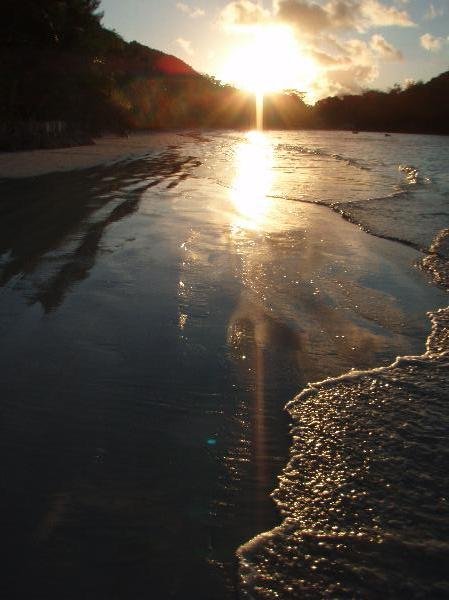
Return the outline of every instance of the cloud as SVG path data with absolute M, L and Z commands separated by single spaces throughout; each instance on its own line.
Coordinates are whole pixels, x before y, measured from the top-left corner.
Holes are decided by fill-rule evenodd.
M 182 49 L 187 55 L 192 56 L 196 53 L 195 52 L 192 47 L 192 41 L 188 40 L 181 37 L 176 39 L 176 42 Z
M 337 57 L 320 50 L 317 50 L 312 48 L 308 51 L 314 61 L 319 65 L 323 67 L 328 68 L 343 65 L 349 62 L 343 57 Z
M 441 48 L 444 42 L 444 39 L 440 37 L 435 37 L 429 33 L 426 33 L 420 37 L 420 43 L 423 48 L 428 51 L 433 52 L 438 52 Z
M 378 67 L 374 64 L 368 65 L 359 65 L 355 64 L 348 68 L 332 70 L 327 73 L 326 81 L 320 82 L 316 85 L 317 90 L 320 96 L 351 94 L 355 94 L 359 93 L 370 84 L 378 77 L 379 73 Z
M 280 23 L 290 26 L 296 35 L 304 57 L 313 60 L 319 71 L 309 97 L 319 98 L 329 95 L 357 93 L 370 87 L 379 75 L 379 65 L 381 61 L 403 60 L 402 53 L 378 33 L 374 33 L 367 41 L 356 39 L 356 35 L 380 27 L 411 27 L 416 26 L 407 11 L 407 4 L 402 0 L 334 0 L 273 0 L 271 12 L 267 10 L 254 0 L 236 0 L 228 3 L 221 13 L 221 22 L 227 29 L 246 31 L 247 27 L 263 23 Z
M 291 24 L 308 34 L 315 34 L 331 27 L 330 17 L 326 10 L 318 4 L 310 3 L 306 0 L 282 0 L 278 3 L 277 10 L 277 14 L 278 18 Z
M 353 39 L 340 43 L 337 38 L 331 36 L 321 40 L 330 48 L 328 52 L 309 47 L 309 53 L 321 70 L 321 74 L 314 84 L 314 95 L 318 98 L 330 95 L 358 93 L 369 86 L 379 76 L 378 57 L 369 44 L 359 39 Z
M 403 60 L 403 54 L 397 49 L 392 45 L 386 41 L 384 37 L 379 34 L 376 34 L 371 37 L 370 44 L 371 49 L 381 58 L 385 60 L 392 61 L 399 61 Z
M 273 12 L 263 8 L 260 4 L 252 0 L 236 0 L 226 4 L 221 13 L 221 22 L 225 25 L 244 26 L 253 25 L 270 19 L 273 21 L 280 20 L 293 26 L 304 34 L 315 35 L 326 31 L 353 30 L 361 32 L 371 28 L 380 26 L 385 27 L 390 26 L 409 27 L 415 25 L 406 11 L 391 5 L 387 5 L 379 0 L 329 0 L 324 4 L 314 0 L 273 0 Z
M 380 26 L 384 27 L 389 26 L 411 27 L 415 25 L 405 10 L 401 10 L 394 6 L 388 6 L 377 0 L 329 0 L 326 4 L 322 5 L 312 0 L 276 0 L 276 13 L 278 17 L 294 26 L 303 33 L 315 35 L 325 31 L 354 30 L 361 32 L 374 27 Z
M 205 12 L 203 9 L 196 7 L 192 7 L 184 3 L 180 2 L 176 3 L 176 8 L 180 11 L 192 18 L 196 18 L 205 16 Z
M 270 18 L 270 12 L 262 7 L 257 3 L 250 0 L 238 0 L 228 3 L 221 12 L 220 18 L 221 22 L 225 27 L 254 25 L 261 22 L 265 21 Z
M 403 27 L 411 27 L 415 25 L 405 9 L 377 0 L 330 0 L 320 3 L 315 0 L 277 0 L 275 4 L 275 16 L 293 27 L 305 47 L 307 53 L 320 68 L 320 76 L 314 84 L 314 93 L 317 98 L 329 95 L 358 93 L 372 85 L 379 75 L 379 61 L 403 60 L 403 54 L 378 33 L 372 35 L 368 42 L 357 39 L 345 39 L 349 33 L 361 33 L 373 28 L 390 26 Z
M 362 41 L 354 39 L 349 41 L 344 51 L 336 57 L 335 54 L 319 53 L 312 54 L 313 58 L 322 69 L 321 76 L 313 83 L 313 95 L 318 99 L 323 97 L 333 95 L 356 94 L 371 86 L 379 74 L 378 62 L 369 45 Z
M 372 27 L 375 26 L 387 26 L 410 27 L 415 25 L 405 10 L 400 10 L 394 6 L 388 6 L 376 0 L 362 0 L 360 3 L 362 7 L 362 12 L 368 21 L 368 26 Z
M 436 18 L 444 15 L 444 11 L 443 7 L 437 8 L 431 3 L 430 4 L 427 11 L 424 16 L 424 19 L 428 20 L 432 20 Z

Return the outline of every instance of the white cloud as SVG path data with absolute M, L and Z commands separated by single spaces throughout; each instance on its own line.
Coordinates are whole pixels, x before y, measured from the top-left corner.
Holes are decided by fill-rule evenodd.
M 430 3 L 430 4 L 427 11 L 423 17 L 427 20 L 432 20 L 436 18 L 444 15 L 444 10 L 442 7 L 436 8 L 433 3 Z
M 330 17 L 325 8 L 315 3 L 304 0 L 281 0 L 277 5 L 277 14 L 278 18 L 289 23 L 305 33 L 312 34 L 316 34 L 331 27 Z
M 400 9 L 393 5 L 388 5 L 378 0 L 329 0 L 324 4 L 314 0 L 273 0 L 273 12 L 263 8 L 260 4 L 252 0 L 235 0 L 228 3 L 221 12 L 221 22 L 226 25 L 252 25 L 268 20 L 282 20 L 297 28 L 302 32 L 315 35 L 324 31 L 353 30 L 361 32 L 374 27 L 380 26 L 385 27 L 390 26 L 409 27 L 415 25 L 406 10 Z
M 360 3 L 362 12 L 367 20 L 367 27 L 380 26 L 391 26 L 408 27 L 416 25 L 405 10 L 400 10 L 394 6 L 388 6 L 376 0 L 362 0 Z
M 433 52 L 438 52 L 441 48 L 444 42 L 444 38 L 432 36 L 430 33 L 426 33 L 420 37 L 420 43 L 423 48 L 428 51 Z
M 349 94 L 355 94 L 360 93 L 363 89 L 367 87 L 378 77 L 379 73 L 378 67 L 374 64 L 368 65 L 361 65 L 355 64 L 348 68 L 328 71 L 326 80 L 317 84 L 316 87 L 321 96 Z
M 251 0 L 237 0 L 229 3 L 225 6 L 221 12 L 220 18 L 221 22 L 225 27 L 254 25 L 254 24 L 262 22 L 270 18 L 270 11 L 267 10 L 261 7 L 258 3 Z
M 202 9 L 197 7 L 193 7 L 186 4 L 182 2 L 178 2 L 176 5 L 177 9 L 192 18 L 196 18 L 205 16 L 205 11 Z
M 315 62 L 324 68 L 328 68 L 340 66 L 348 63 L 347 58 L 340 56 L 334 56 L 324 51 L 319 50 L 310 48 L 309 53 Z
M 316 78 L 313 91 L 316 98 L 334 94 L 356 93 L 371 86 L 379 75 L 379 61 L 403 60 L 402 53 L 377 32 L 366 42 L 359 39 L 347 39 L 348 35 L 361 33 L 380 27 L 411 27 L 416 26 L 407 12 L 407 6 L 405 0 L 273 0 L 272 10 L 268 11 L 254 0 L 234 0 L 227 4 L 221 14 L 221 23 L 224 27 L 245 31 L 247 27 L 261 23 L 282 23 L 290 26 L 295 33 L 305 57 L 313 60 L 319 68 L 320 76 Z
M 303 32 L 309 34 L 316 34 L 324 31 L 353 30 L 361 32 L 377 26 L 392 26 L 409 27 L 415 25 L 406 11 L 391 5 L 387 5 L 377 0 L 330 0 L 323 5 L 311 0 L 276 0 L 276 13 L 279 18 L 293 25 Z
M 321 69 L 321 74 L 314 84 L 314 93 L 317 98 L 330 95 L 357 93 L 370 86 L 379 75 L 378 56 L 366 42 L 358 39 L 352 39 L 343 43 L 331 36 L 321 40 L 331 49 L 325 52 L 309 46 L 309 53 Z
M 196 53 L 195 52 L 192 47 L 192 41 L 188 40 L 181 37 L 176 39 L 176 42 L 182 49 L 187 55 L 192 56 Z
M 399 61 L 403 60 L 403 56 L 401 52 L 388 42 L 387 42 L 383 36 L 379 34 L 376 34 L 371 37 L 370 44 L 371 49 L 381 58 L 385 60 L 394 61 Z
M 370 87 L 379 75 L 379 61 L 403 60 L 402 53 L 379 34 L 372 35 L 368 43 L 358 39 L 345 40 L 340 34 L 359 33 L 377 27 L 395 26 L 410 27 L 415 25 L 406 11 L 391 4 L 386 4 L 377 0 L 328 0 L 324 5 L 312 0 L 276 0 L 277 17 L 294 27 L 298 36 L 307 47 L 307 52 L 320 67 L 320 75 L 315 84 L 315 97 L 339 94 L 356 93 Z

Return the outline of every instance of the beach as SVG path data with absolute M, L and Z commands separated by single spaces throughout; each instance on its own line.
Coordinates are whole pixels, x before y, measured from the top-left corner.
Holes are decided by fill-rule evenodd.
M 297 396 L 308 384 L 349 373 L 368 373 L 359 388 L 371 385 L 372 369 L 388 367 L 398 356 L 422 356 L 432 325 L 426 313 L 447 307 L 447 294 L 420 265 L 434 238 L 449 222 L 447 210 L 447 142 L 438 137 L 320 132 L 249 133 L 208 131 L 201 134 L 159 133 L 100 140 L 93 146 L 0 155 L 0 373 L 2 380 L 2 556 L 6 574 L 1 583 L 3 597 L 29 597 L 95 599 L 158 597 L 225 600 L 235 597 L 262 598 L 371 596 L 363 581 L 372 582 L 373 598 L 396 565 L 403 581 L 414 571 L 413 586 L 399 585 L 394 592 L 424 597 L 444 589 L 439 565 L 430 577 L 428 562 L 420 569 L 401 563 L 404 550 L 395 499 L 405 500 L 411 481 L 404 480 L 385 506 L 375 490 L 380 478 L 368 479 L 369 463 L 350 463 L 358 448 L 383 449 L 390 432 L 398 438 L 401 430 L 392 401 L 406 388 L 414 396 L 425 375 L 395 372 L 376 384 L 376 405 L 368 409 L 345 389 L 328 387 Z M 418 422 L 406 442 L 420 449 L 415 478 L 430 495 L 422 507 L 419 494 L 409 494 L 408 516 L 423 511 L 428 549 L 446 543 L 439 521 L 432 521 L 432 499 L 443 497 L 442 486 L 426 484 L 426 476 L 439 481 L 439 440 L 419 434 L 420 417 L 426 429 L 437 411 L 440 424 L 449 416 L 442 401 L 433 407 L 416 401 L 415 409 L 400 421 Z M 444 386 L 445 342 L 430 357 L 434 390 Z M 382 461 L 382 485 L 397 479 L 404 462 Z M 337 546 L 339 531 L 357 543 L 356 559 Z M 372 559 L 376 577 L 357 575 Z M 343 489 L 350 497 L 340 515 L 338 498 Z M 376 549 L 388 543 L 389 567 Z M 325 493 L 327 480 L 343 483 Z M 369 508 L 370 520 L 353 517 Z M 399 379 L 404 387 L 388 395 Z M 441 520 L 447 508 L 439 501 Z
M 93 145 L 78 146 L 63 148 L 0 153 L 0 178 L 17 178 L 32 177 L 55 172 L 65 172 L 77 169 L 86 169 L 110 162 L 140 156 L 151 151 L 163 150 L 168 146 L 178 144 L 181 137 L 175 133 L 159 133 L 153 132 L 141 134 L 134 133 L 127 136 L 110 136 L 106 135 L 95 139 Z

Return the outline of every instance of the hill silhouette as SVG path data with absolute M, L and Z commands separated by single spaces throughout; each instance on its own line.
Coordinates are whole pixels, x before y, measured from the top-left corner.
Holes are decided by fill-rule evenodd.
M 251 96 L 199 73 L 180 59 L 135 42 L 126 42 L 115 32 L 102 27 L 98 0 L 28 0 L 18 3 L 13 0 L 4 0 L 4 13 L 9 17 L 0 24 L 0 147 L 4 149 L 62 143 L 65 135 L 68 143 L 79 140 L 80 134 L 93 135 L 106 131 L 122 132 L 131 129 L 148 129 L 194 127 L 250 127 L 254 120 L 254 103 Z M 54 140 L 33 133 L 34 129 L 26 123 L 63 123 L 64 137 Z
M 135 42 L 126 42 L 117 33 L 102 27 L 99 0 L 3 0 L 4 14 L 9 16 L 0 25 L 0 149 L 10 149 L 79 143 L 105 131 L 123 132 L 138 129 L 187 128 L 252 128 L 255 122 L 255 109 L 253 96 L 200 73 L 178 58 Z M 396 86 L 388 92 L 368 91 L 360 95 L 326 98 L 312 107 L 304 103 L 301 93 L 294 91 L 271 95 L 265 98 L 264 124 L 266 128 L 312 128 L 357 129 L 435 133 L 449 133 L 449 71 L 425 84 L 420 82 L 403 89 Z M 46 131 L 37 125 L 46 123 Z
M 336 129 L 351 129 L 373 131 L 449 134 L 449 70 L 425 83 L 421 82 L 413 83 L 402 89 L 397 84 L 388 92 L 369 90 L 360 95 L 349 95 L 324 99 L 318 102 L 313 109 L 312 119 L 314 126 Z

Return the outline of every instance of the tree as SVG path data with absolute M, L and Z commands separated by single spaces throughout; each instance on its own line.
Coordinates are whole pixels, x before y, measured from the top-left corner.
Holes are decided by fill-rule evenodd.
M 82 48 L 91 34 L 99 29 L 102 16 L 98 11 L 100 0 L 23 0 L 19 2 L 15 0 L 3 0 L 3 12 L 7 17 L 0 27 L 0 46 L 5 47 L 26 48 L 41 51 L 48 49 L 55 49 L 67 51 Z

